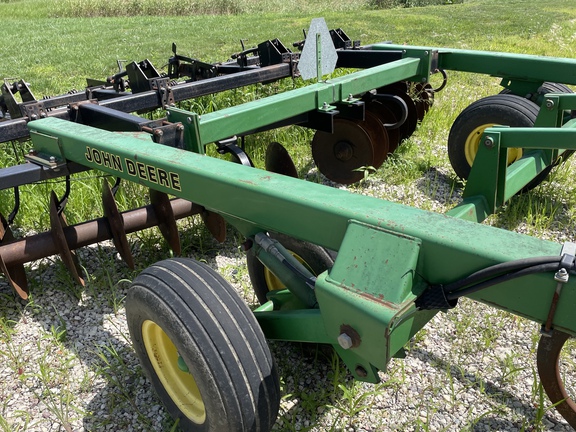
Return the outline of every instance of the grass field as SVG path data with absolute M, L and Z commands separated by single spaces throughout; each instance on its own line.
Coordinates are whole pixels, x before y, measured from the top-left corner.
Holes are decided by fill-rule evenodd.
M 85 88 L 85 78 L 102 78 L 117 72 L 117 62 L 148 59 L 159 68 L 166 63 L 173 41 L 181 53 L 209 62 L 223 61 L 240 49 L 240 38 L 250 45 L 277 37 L 290 47 L 314 17 L 324 16 L 330 28 L 340 27 L 365 44 L 387 40 L 414 45 L 477 49 L 576 58 L 576 11 L 571 0 L 526 1 L 469 0 L 462 3 L 414 8 L 377 9 L 374 2 L 355 0 L 336 4 L 320 0 L 299 2 L 208 0 L 188 3 L 150 0 L 91 2 L 81 0 L 48 1 L 0 0 L 0 13 L 5 31 L 0 49 L 0 76 L 27 80 L 37 98 Z M 119 261 L 108 243 L 96 246 L 79 253 L 88 273 L 86 289 L 76 287 L 56 257 L 28 266 L 33 296 L 27 304 L 14 298 L 8 286 L 0 278 L 0 430 L 172 430 L 174 424 L 149 389 L 131 349 L 125 327 L 123 301 L 129 282 L 146 266 L 170 254 L 153 229 L 130 237 L 138 263 L 134 272 Z M 384 383 L 374 387 L 352 383 L 336 358 L 274 343 L 282 375 L 283 401 L 277 430 L 466 430 L 507 429 L 508 421 L 518 430 L 545 430 L 557 419 L 539 392 L 533 372 L 536 329 L 521 319 L 466 303 L 453 314 L 433 323 L 416 337 L 410 352 L 425 365 L 419 370 L 414 363 L 393 362 Z M 351 190 L 442 213 L 456 202 L 463 186 L 451 170 L 445 151 L 448 132 L 456 116 L 473 101 L 500 91 L 497 79 L 480 75 L 455 73 L 416 133 L 362 186 L 351 186 Z M 528 195 L 517 196 L 486 223 L 558 241 L 574 241 L 576 194 L 570 184 L 575 172 L 569 163 Z M 216 245 L 195 218 L 181 223 L 185 254 L 212 264 L 243 291 L 248 302 L 255 304 L 241 251 L 237 249 L 242 240 L 230 230 L 224 260 Z M 49 190 L 64 191 L 61 181 L 22 187 L 22 207 L 14 226 L 18 233 L 41 232 L 49 227 L 47 208 Z M 247 150 L 261 168 L 265 143 L 274 140 L 285 143 L 304 175 L 310 164 L 309 146 L 310 132 L 294 127 L 248 137 Z M 71 224 L 102 216 L 99 176 L 86 174 L 75 178 L 67 215 Z M 290 89 L 303 82 L 287 80 L 267 88 L 256 86 L 192 102 L 187 108 L 200 112 Z M 140 188 L 124 183 L 118 198 L 121 211 L 145 204 Z M 16 164 L 28 144 L 0 143 L 0 166 Z M 492 350 L 505 353 L 491 369 L 466 369 L 470 360 Z M 13 207 L 11 191 L 0 191 L 0 213 L 7 215 Z M 498 336 L 508 332 L 521 335 L 522 345 L 510 349 Z M 405 397 L 401 389 L 413 387 L 401 412 L 384 399 Z M 431 348 L 436 334 L 443 335 L 448 342 L 439 352 Z M 522 380 L 534 383 L 527 394 L 514 386 Z M 526 408 L 519 415 L 506 397 Z M 98 343 L 83 345 L 100 331 Z M 494 417 L 502 423 L 485 423 L 485 417 Z M 448 189 L 437 190 L 440 178 Z

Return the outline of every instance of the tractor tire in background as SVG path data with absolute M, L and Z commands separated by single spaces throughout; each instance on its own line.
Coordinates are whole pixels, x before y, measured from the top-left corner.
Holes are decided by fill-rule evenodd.
M 451 165 L 458 176 L 463 179 L 468 178 L 484 130 L 495 125 L 500 125 L 514 127 L 533 127 L 539 111 L 538 105 L 527 99 L 511 94 L 499 94 L 484 98 L 473 103 L 463 110 L 452 125 L 448 140 L 448 154 Z M 508 149 L 508 160 L 509 164 L 519 159 L 522 155 L 522 149 Z

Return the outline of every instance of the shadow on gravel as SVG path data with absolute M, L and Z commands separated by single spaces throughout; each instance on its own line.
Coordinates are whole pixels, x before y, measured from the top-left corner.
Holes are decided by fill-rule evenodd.
M 496 417 L 496 413 L 482 418 L 474 424 L 473 429 L 475 431 L 510 430 L 510 428 L 517 428 L 517 430 L 524 430 L 530 423 L 531 419 L 537 418 L 538 413 L 535 407 L 519 398 L 514 394 L 502 388 L 501 386 L 474 373 L 463 373 L 464 367 L 456 367 L 433 353 L 419 348 L 412 348 L 410 352 L 410 356 L 416 356 L 421 360 L 434 365 L 434 367 L 440 370 L 449 370 L 452 377 L 459 381 L 466 387 L 473 387 L 505 404 L 512 411 L 521 411 L 526 420 L 524 423 Z M 544 419 L 555 425 L 558 423 L 556 419 L 548 415 L 544 415 Z
M 432 167 L 425 172 L 423 176 L 414 183 L 421 193 L 433 201 L 445 207 L 452 208 L 461 201 L 463 189 L 461 183 L 452 176 L 445 173 L 439 170 L 435 167 Z

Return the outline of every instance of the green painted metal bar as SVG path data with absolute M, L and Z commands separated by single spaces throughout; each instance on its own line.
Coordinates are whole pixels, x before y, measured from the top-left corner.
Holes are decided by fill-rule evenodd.
M 193 113 L 175 108 L 169 108 L 168 117 L 170 121 L 183 123 L 192 142 L 192 149 L 195 150 L 207 144 L 234 136 L 308 112 L 316 110 L 325 103 L 329 105 L 346 100 L 350 94 L 355 95 L 402 80 L 411 78 L 418 73 L 420 59 L 410 58 L 400 60 L 333 79 L 233 107 L 227 108 L 199 116 Z
M 415 238 L 421 242 L 418 263 L 418 275 L 429 284 L 440 284 L 455 281 L 489 265 L 528 257 L 558 255 L 562 247 L 558 244 L 409 207 L 251 168 L 173 148 L 162 146 L 128 135 L 104 131 L 54 118 L 48 118 L 30 122 L 34 144 L 39 151 L 76 162 L 192 201 L 231 218 L 244 235 L 250 236 L 262 231 L 276 231 L 338 251 L 351 221 Z M 474 294 L 475 298 L 538 322 L 544 322 L 556 283 L 551 274 L 537 274 L 524 277 L 521 283 L 507 282 Z M 554 322 L 556 328 L 576 334 L 572 305 L 576 303 L 576 280 L 571 279 L 563 291 Z M 373 256 L 364 266 L 378 268 L 387 256 Z M 365 295 L 378 301 L 378 286 Z M 96 163 L 96 159 L 112 161 L 106 164 Z
M 299 310 L 264 311 L 256 310 L 255 312 L 262 327 L 266 329 L 266 335 L 268 339 L 284 340 L 288 340 L 296 342 L 303 342 L 322 343 L 327 344 L 334 343 L 334 339 L 328 336 L 326 332 L 321 311 L 317 309 Z
M 477 222 L 479 223 L 483 221 L 491 214 L 488 210 L 488 203 L 485 197 L 481 195 L 477 195 L 463 199 L 458 205 L 446 212 L 446 215 L 456 218 L 473 222 Z
M 438 69 L 450 70 L 483 74 L 505 78 L 515 78 L 527 81 L 541 82 L 548 81 L 570 84 L 576 84 L 576 59 L 545 57 L 530 55 L 496 52 L 415 46 L 409 46 L 389 44 L 376 44 L 369 47 L 372 49 L 391 50 L 404 50 L 406 57 L 415 56 L 424 51 L 438 51 Z
M 557 149 L 576 150 L 576 123 L 571 122 L 568 127 L 556 128 L 540 128 L 536 127 L 530 128 L 505 128 L 493 127 L 485 130 L 485 137 L 490 137 L 497 133 L 499 137 L 501 148 L 543 149 Z

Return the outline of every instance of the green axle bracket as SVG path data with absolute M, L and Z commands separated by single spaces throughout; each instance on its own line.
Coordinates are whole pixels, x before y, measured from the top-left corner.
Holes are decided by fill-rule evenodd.
M 326 332 L 330 339 L 339 342 L 334 345 L 349 369 L 357 379 L 370 382 L 379 382 L 377 370 L 385 370 L 390 359 L 395 356 L 403 356 L 403 347 L 438 311 L 416 311 L 414 301 L 427 286 L 419 276 L 421 240 L 355 221 L 350 221 L 340 250 L 333 268 L 319 277 L 315 288 Z
M 293 296 L 287 291 L 269 293 L 270 302 L 254 312 L 267 338 L 332 344 L 356 379 L 374 383 L 379 381 L 377 370 L 385 370 L 390 358 L 403 356 L 403 347 L 438 311 L 416 311 L 414 301 L 428 286 L 419 275 L 421 240 L 352 220 L 348 224 L 344 238 L 334 265 L 331 269 L 318 277 L 314 289 L 316 305 L 309 309 L 300 301 L 301 309 L 294 309 Z M 292 290 L 290 275 L 286 275 L 281 268 L 272 267 L 276 275 Z M 294 295 L 300 298 L 297 288 Z

